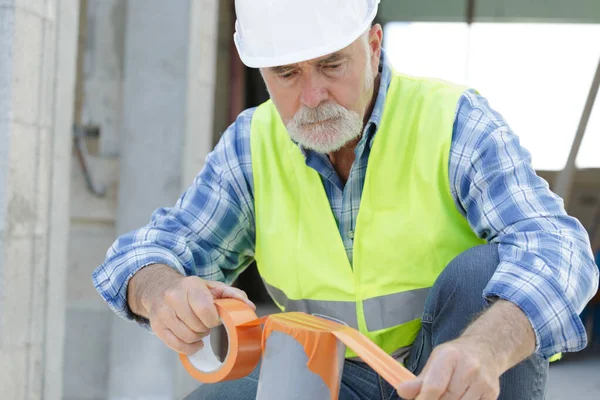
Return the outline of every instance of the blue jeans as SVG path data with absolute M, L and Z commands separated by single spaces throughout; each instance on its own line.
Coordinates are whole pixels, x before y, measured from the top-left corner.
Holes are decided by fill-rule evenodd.
M 419 375 L 435 346 L 457 338 L 473 318 L 484 309 L 485 304 L 482 298 L 482 293 L 499 263 L 497 245 L 482 245 L 469 250 L 456 257 L 447 267 L 436 281 L 427 299 L 422 319 L 422 328 L 405 365 L 414 373 Z M 501 389 L 500 400 L 533 400 L 544 399 L 548 372 L 548 362 L 538 355 L 534 355 L 508 371 L 501 378 Z M 363 363 L 346 360 L 343 373 L 339 400 L 376 399 L 399 399 L 394 389 L 367 365 Z M 258 380 L 258 367 L 252 374 L 239 380 L 201 386 L 185 399 L 191 400 L 238 400 L 255 399 Z

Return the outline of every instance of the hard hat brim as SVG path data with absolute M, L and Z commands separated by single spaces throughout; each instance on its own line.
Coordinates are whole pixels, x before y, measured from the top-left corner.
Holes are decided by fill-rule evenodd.
M 378 8 L 379 1 L 375 0 L 362 24 L 356 27 L 352 34 L 348 34 L 343 37 L 320 46 L 312 46 L 304 50 L 292 53 L 279 55 L 275 57 L 271 56 L 267 57 L 260 57 L 248 55 L 244 50 L 245 47 L 243 41 L 238 32 L 234 32 L 234 42 L 241 60 L 245 65 L 251 68 L 266 68 L 292 64 L 306 61 L 322 57 L 341 50 L 353 43 L 356 40 L 368 29 L 375 18 Z

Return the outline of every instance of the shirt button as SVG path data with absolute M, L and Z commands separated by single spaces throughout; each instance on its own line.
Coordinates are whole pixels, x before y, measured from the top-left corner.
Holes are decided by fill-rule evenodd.
M 352 230 L 351 229 L 348 233 L 348 235 L 350 239 L 354 239 L 354 231 Z

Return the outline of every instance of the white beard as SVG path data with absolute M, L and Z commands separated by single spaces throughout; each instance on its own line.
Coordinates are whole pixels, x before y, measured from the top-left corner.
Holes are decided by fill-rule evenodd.
M 360 115 L 356 112 L 350 111 L 339 105 L 331 102 L 320 104 L 317 108 L 309 108 L 304 106 L 296 113 L 294 117 L 287 125 L 287 129 L 291 138 L 304 148 L 320 153 L 328 153 L 337 151 L 350 141 L 360 136 L 362 132 L 363 123 Z

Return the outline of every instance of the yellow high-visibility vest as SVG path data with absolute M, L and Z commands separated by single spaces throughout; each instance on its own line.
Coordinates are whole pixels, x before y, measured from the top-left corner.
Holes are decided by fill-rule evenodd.
M 269 101 L 258 107 L 251 122 L 251 150 L 254 185 L 256 228 L 256 259 L 259 272 L 272 298 L 282 310 L 314 313 L 336 318 L 359 330 L 390 354 L 413 343 L 421 325 L 420 320 L 426 298 L 437 277 L 452 259 L 462 252 L 485 242 L 474 234 L 465 217 L 457 210 L 449 183 L 448 161 L 457 104 L 465 88 L 444 82 L 394 74 L 389 87 L 383 113 L 370 155 L 354 234 L 353 263 L 349 262 L 319 174 L 307 166 L 300 150 L 291 140 L 274 105 Z M 349 350 L 346 357 L 354 357 Z

